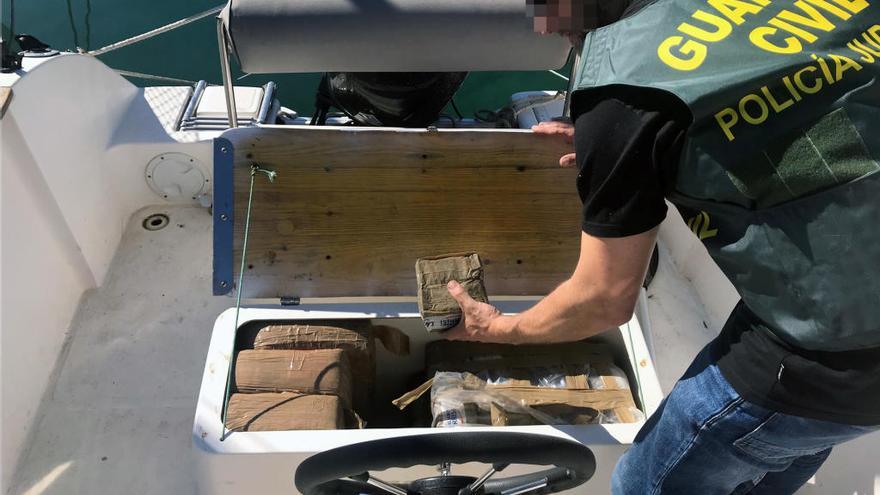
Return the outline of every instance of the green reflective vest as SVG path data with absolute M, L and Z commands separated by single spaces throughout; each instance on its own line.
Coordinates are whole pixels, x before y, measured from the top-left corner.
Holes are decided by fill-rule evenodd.
M 679 165 L 674 191 L 669 198 L 736 288 L 747 306 L 781 338 L 804 349 L 837 351 L 880 346 L 880 128 L 880 0 L 654 0 L 630 17 L 590 33 L 586 38 L 572 101 L 573 116 L 603 94 L 602 88 L 614 85 L 654 88 L 672 93 L 688 105 L 693 117 Z

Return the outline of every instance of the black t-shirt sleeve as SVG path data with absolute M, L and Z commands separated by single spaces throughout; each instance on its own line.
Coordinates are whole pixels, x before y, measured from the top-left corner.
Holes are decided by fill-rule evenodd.
M 657 226 L 665 217 L 667 208 L 664 198 L 673 186 L 677 166 L 688 123 L 686 106 L 673 96 L 652 91 L 649 99 L 643 92 L 637 99 L 625 93 L 605 96 L 584 109 L 575 122 L 575 144 L 579 174 L 577 180 L 577 188 L 583 204 L 582 230 L 588 234 L 598 237 L 622 237 L 643 233 Z

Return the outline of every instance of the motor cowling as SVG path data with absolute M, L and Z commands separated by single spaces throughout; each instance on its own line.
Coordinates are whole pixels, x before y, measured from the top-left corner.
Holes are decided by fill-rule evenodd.
M 467 72 L 393 72 L 367 73 L 336 72 L 325 74 L 321 90 L 332 105 L 347 114 L 357 125 L 401 127 L 425 127 L 436 121 L 444 107 L 452 98 L 466 77 Z

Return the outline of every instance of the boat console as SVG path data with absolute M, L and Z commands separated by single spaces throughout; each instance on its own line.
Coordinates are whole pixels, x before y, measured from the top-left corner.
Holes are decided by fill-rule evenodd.
M 445 464 L 446 488 L 419 488 L 415 493 L 459 493 L 477 481 L 483 468 L 469 464 L 449 473 L 450 464 L 480 461 L 493 466 L 482 493 L 526 493 L 535 489 L 563 490 L 579 485 L 594 473 L 593 451 L 606 479 L 615 461 L 662 398 L 638 317 L 592 340 L 609 348 L 615 365 L 626 373 L 639 414 L 632 423 L 436 428 L 415 425 L 400 415 L 387 414 L 355 429 L 267 431 L 228 430 L 225 423 L 235 359 L 243 349 L 236 335 L 243 328 L 268 322 L 315 326 L 329 320 L 392 326 L 410 338 L 410 354 L 402 359 L 377 347 L 373 405 L 386 405 L 410 388 L 410 377 L 424 372 L 426 345 L 442 337 L 425 331 L 416 307 L 415 259 L 440 253 L 479 252 L 485 263 L 486 284 L 492 302 L 508 314 L 523 311 L 565 279 L 577 260 L 580 227 L 574 214 L 581 206 L 573 186 L 576 171 L 559 168 L 558 158 L 569 147 L 560 136 L 537 135 L 526 129 L 461 129 L 337 126 L 261 126 L 228 130 L 214 140 L 214 295 L 233 295 L 244 303 L 217 318 L 208 354 L 193 431 L 201 493 L 230 494 L 243 486 L 266 493 L 284 493 L 296 471 L 296 487 L 303 493 L 367 493 L 408 493 L 401 480 L 419 478 L 409 489 L 437 482 L 431 464 Z M 233 0 L 220 15 L 219 40 L 248 72 L 456 72 L 480 70 L 528 70 L 560 68 L 571 48 L 563 37 L 536 35 L 521 0 L 439 3 L 416 0 L 385 2 Z M 226 92 L 231 128 L 239 121 L 227 69 Z M 532 475 L 527 464 L 556 464 L 557 469 Z M 382 477 L 394 483 L 371 478 L 369 470 L 387 470 Z M 503 468 L 507 480 L 488 479 Z M 400 473 L 393 468 L 423 465 Z

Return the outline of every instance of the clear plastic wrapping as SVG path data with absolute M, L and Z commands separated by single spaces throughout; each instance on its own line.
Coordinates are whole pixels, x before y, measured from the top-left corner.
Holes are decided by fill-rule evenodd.
M 612 364 L 607 364 L 602 366 L 601 372 L 595 368 L 591 368 L 588 374 L 588 379 L 590 387 L 594 389 L 601 390 L 615 389 L 618 390 L 630 390 L 629 381 L 624 371 L 618 367 Z M 600 411 L 600 415 L 601 419 L 598 423 L 620 423 L 644 421 L 647 417 L 634 404 Z
M 591 388 L 598 389 L 630 389 L 628 380 L 623 370 L 612 364 L 604 365 L 603 373 L 600 374 L 597 369 L 591 368 L 588 374 L 589 384 Z
M 527 405 L 522 401 L 517 400 L 490 386 L 490 383 L 471 373 L 436 372 L 431 389 L 431 407 L 434 420 L 432 426 L 439 427 L 474 425 L 492 425 L 492 408 L 499 408 L 509 413 L 529 416 L 543 424 L 567 424 L 562 419 L 551 416 Z M 493 373 L 492 384 L 497 385 L 510 381 L 505 377 Z
M 513 372 L 509 370 L 484 370 L 475 375 L 490 385 L 501 385 L 510 384 L 516 381 L 527 380 L 530 385 L 537 387 L 560 389 L 564 389 L 568 386 L 566 378 L 572 375 L 581 375 L 588 376 L 590 369 L 589 365 L 581 366 L 549 366 L 526 368 L 518 368 Z

